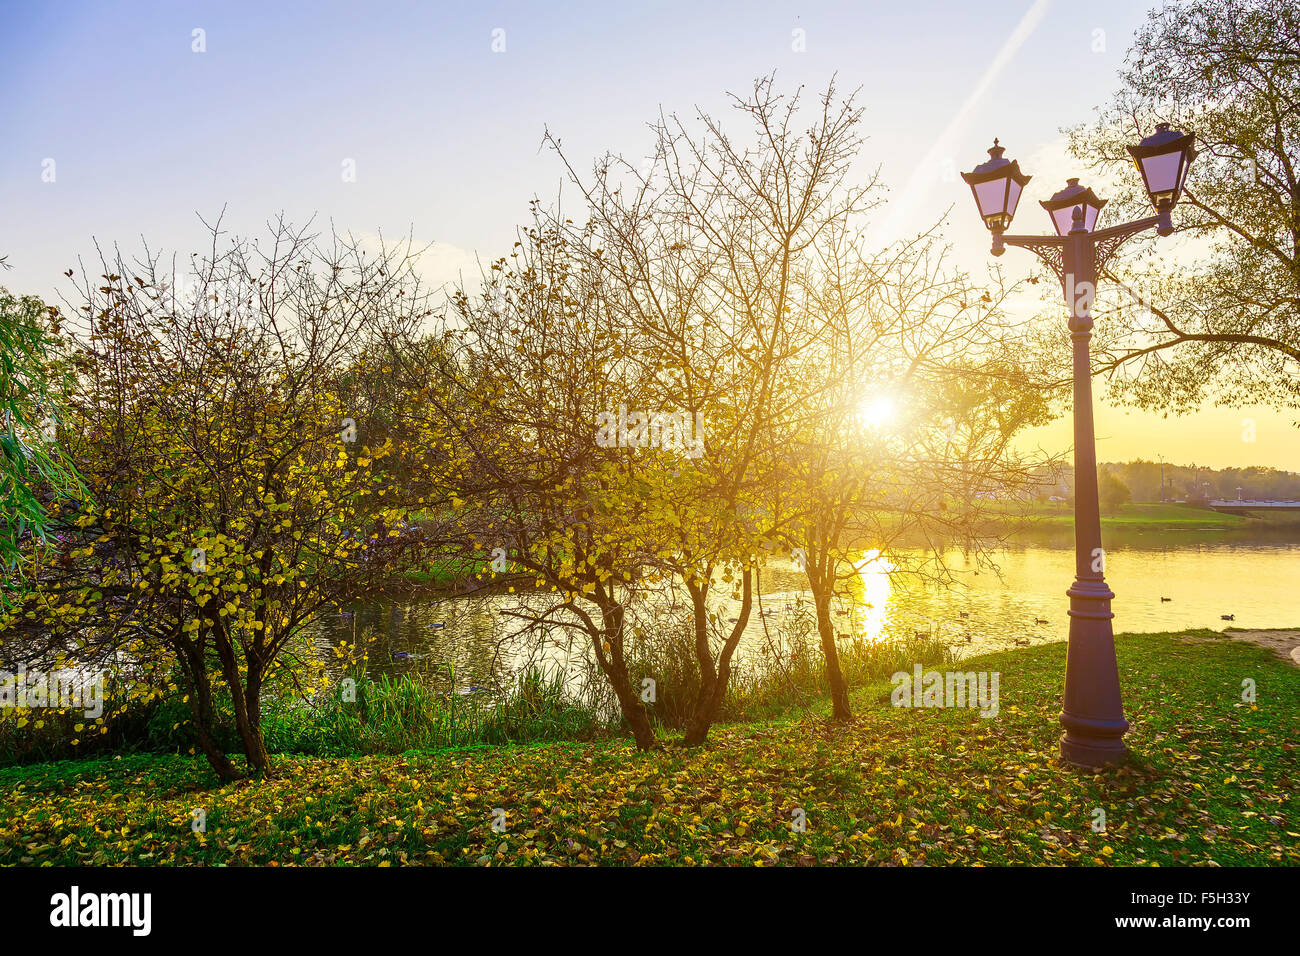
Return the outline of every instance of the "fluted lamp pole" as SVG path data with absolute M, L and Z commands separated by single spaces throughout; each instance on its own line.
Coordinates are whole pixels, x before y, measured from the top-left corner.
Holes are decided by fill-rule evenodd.
M 1111 602 L 1114 596 L 1104 578 L 1105 556 L 1101 539 L 1090 366 L 1091 310 L 1098 275 L 1123 241 L 1153 227 L 1162 237 L 1172 233 L 1171 212 L 1181 194 L 1194 152 L 1192 135 L 1179 133 L 1162 122 L 1154 133 L 1128 149 L 1141 175 L 1157 215 L 1100 230 L 1095 229 L 1105 202 L 1073 178 L 1049 200 L 1039 202 L 1051 217 L 1056 236 L 1006 236 L 1021 194 L 1031 177 L 1021 172 L 1017 162 L 1003 158 L 1004 149 L 995 139 L 988 161 L 961 175 L 973 192 L 981 216 L 993 235 L 992 254 L 999 257 L 1008 245 L 1029 249 L 1050 266 L 1062 283 L 1073 350 L 1073 410 L 1075 473 L 1075 580 L 1068 590 L 1070 626 L 1061 722 L 1065 729 L 1060 748 L 1063 761 L 1090 769 L 1122 763 L 1129 757 L 1123 738 L 1129 727 L 1123 711 L 1113 634 Z

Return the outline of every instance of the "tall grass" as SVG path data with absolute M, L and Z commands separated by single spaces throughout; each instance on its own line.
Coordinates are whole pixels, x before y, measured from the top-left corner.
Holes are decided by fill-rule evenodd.
M 592 700 L 577 698 L 567 689 L 562 674 L 546 674 L 533 668 L 518 675 L 502 694 L 477 693 L 469 694 L 439 692 L 409 675 L 399 677 L 357 678 L 354 687 L 337 686 L 322 700 L 314 702 L 293 701 L 268 709 L 263 715 L 263 733 L 269 751 L 327 756 L 431 750 L 469 745 L 568 739 L 590 739 L 609 730 Z
M 612 723 L 597 694 L 578 695 L 565 686 L 562 674 L 549 675 L 535 669 L 519 673 L 503 692 L 464 694 L 440 692 L 408 674 L 399 678 L 355 676 L 350 687 L 341 683 L 314 701 L 291 697 L 265 699 L 261 726 L 268 752 L 326 756 L 346 756 L 516 742 L 589 739 L 612 731 Z M 189 705 L 176 696 L 144 703 L 107 700 L 105 734 L 77 732 L 75 726 L 91 723 L 79 714 L 39 711 L 19 727 L 20 714 L 0 708 L 0 765 L 83 757 L 106 752 L 191 752 L 195 745 Z M 242 753 L 242 745 L 233 725 L 228 693 L 217 694 L 218 723 L 213 732 L 219 746 L 229 754 Z
M 767 719 L 794 709 L 806 709 L 829 696 L 825 662 L 813 614 L 807 605 L 797 604 L 769 626 L 763 647 L 734 664 L 718 719 L 723 722 L 747 722 Z M 651 638 L 637 642 L 632 670 L 639 680 L 649 676 L 655 680 L 656 700 L 650 707 L 657 722 L 670 729 L 684 729 L 701 684 L 694 656 L 694 639 L 687 621 L 666 622 Z M 900 640 L 868 641 L 858 637 L 836 642 L 841 670 L 850 688 L 885 679 L 900 670 L 910 672 L 915 664 L 943 666 L 957 660 L 952 649 L 937 637 L 920 635 Z

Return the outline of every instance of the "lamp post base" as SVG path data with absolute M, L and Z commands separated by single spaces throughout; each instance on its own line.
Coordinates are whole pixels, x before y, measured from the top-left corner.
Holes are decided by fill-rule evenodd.
M 1112 625 L 1111 601 L 1114 595 L 1098 572 L 1095 578 L 1078 577 L 1067 593 L 1071 601 L 1064 704 L 1060 720 L 1066 731 L 1060 746 L 1061 759 L 1072 765 L 1093 769 L 1123 764 L 1130 755 L 1122 739 L 1130 726 L 1123 713 Z
M 1061 740 L 1060 751 L 1062 761 L 1074 766 L 1091 769 L 1122 765 L 1128 761 L 1130 754 L 1127 748 L 1119 738 L 1079 738 L 1068 731 Z

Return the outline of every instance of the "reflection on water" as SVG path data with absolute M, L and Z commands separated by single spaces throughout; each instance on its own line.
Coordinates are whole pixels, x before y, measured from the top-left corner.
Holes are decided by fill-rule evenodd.
M 512 612 L 520 607 L 515 595 L 487 594 L 465 597 L 403 601 L 384 598 L 361 602 L 342 614 L 324 615 L 314 623 L 310 636 L 322 652 L 344 641 L 369 650 L 369 676 L 412 674 L 441 692 L 467 694 L 501 687 L 515 674 L 533 664 L 550 674 L 560 670 L 572 676 L 585 669 L 582 640 L 560 628 L 549 628 L 544 635 L 529 634 Z
M 859 573 L 860 600 L 854 602 L 863 625 L 858 632 L 869 640 L 879 640 L 884 633 L 889 614 L 891 592 L 893 588 L 890 575 L 898 567 L 877 549 L 869 549 L 854 566 Z
M 931 633 L 967 653 L 1068 638 L 1067 589 L 1073 580 L 1074 562 L 1070 532 L 1022 537 L 979 563 L 958 549 L 940 552 L 948 581 L 935 581 L 935 553 L 915 549 L 864 552 L 835 600 L 832 618 L 838 635 L 878 641 Z M 1300 626 L 1300 546 L 1294 528 L 1195 536 L 1184 533 L 1107 533 L 1107 579 L 1114 593 L 1115 630 L 1134 632 L 1228 626 L 1221 615 L 1233 615 L 1232 626 L 1250 628 Z M 320 647 L 372 637 L 372 674 L 414 673 L 446 692 L 469 693 L 501 683 L 530 663 L 575 677 L 586 668 L 585 644 L 579 636 L 553 626 L 543 634 L 521 634 L 525 624 L 513 614 L 523 597 L 498 594 L 412 602 L 367 601 L 346 613 L 320 619 L 314 635 Z M 740 660 L 760 652 L 781 616 L 812 604 L 803 574 L 790 562 L 772 562 L 763 569 L 756 607 L 737 653 Z M 724 622 L 737 613 L 737 604 L 725 596 L 716 606 Z

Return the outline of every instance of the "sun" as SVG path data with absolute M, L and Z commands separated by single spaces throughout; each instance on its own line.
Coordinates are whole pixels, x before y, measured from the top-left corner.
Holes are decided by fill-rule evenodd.
M 883 428 L 895 419 L 897 411 L 897 406 L 893 397 L 886 395 L 876 395 L 865 400 L 859 405 L 857 415 L 859 421 L 868 428 L 877 429 Z

